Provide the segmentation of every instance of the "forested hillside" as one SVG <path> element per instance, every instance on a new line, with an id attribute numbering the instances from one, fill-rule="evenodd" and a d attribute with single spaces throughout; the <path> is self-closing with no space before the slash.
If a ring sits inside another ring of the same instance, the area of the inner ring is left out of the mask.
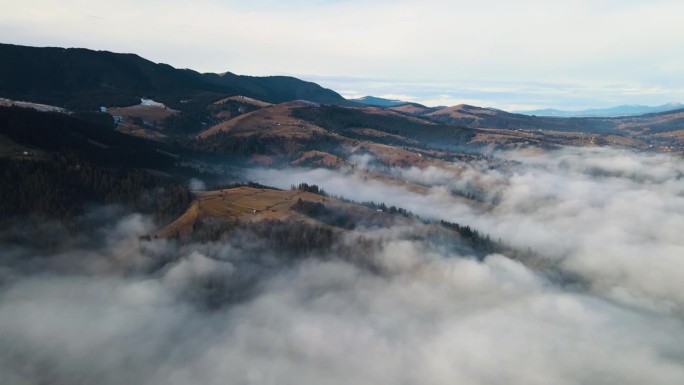
<path id="1" fill-rule="evenodd" d="M 63 114 L 38 112 L 33 110 L 20 108 L 0 108 L 0 135 L 29 150 L 18 153 L 4 154 L 0 159 L 0 183 L 3 192 L 0 202 L 0 217 L 22 216 L 30 214 L 63 219 L 67 219 L 81 213 L 87 204 L 120 204 L 135 210 L 153 214 L 160 220 L 166 220 L 182 211 L 192 199 L 189 192 L 175 179 L 149 169 L 165 170 L 173 166 L 171 157 L 162 154 L 149 142 L 119 133 L 108 127 L 80 120 Z"/>

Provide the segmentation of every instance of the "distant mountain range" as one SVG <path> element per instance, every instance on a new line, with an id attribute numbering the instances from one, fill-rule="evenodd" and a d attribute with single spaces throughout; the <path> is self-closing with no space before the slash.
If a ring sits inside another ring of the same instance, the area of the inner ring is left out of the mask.
<path id="1" fill-rule="evenodd" d="M 684 104 L 674 102 L 657 106 L 629 105 L 623 105 L 601 109 L 589 109 L 577 111 L 550 109 L 515 111 L 512 112 L 527 115 L 554 117 L 608 117 L 631 116 L 671 111 L 673 110 L 684 109 Z"/>
<path id="2" fill-rule="evenodd" d="M 684 109 L 684 104 L 676 102 L 655 106 L 633 105 L 622 105 L 608 108 L 596 109 L 588 109 L 575 111 L 569 110 L 548 109 L 511 111 L 510 113 L 530 116 L 549 117 L 567 118 L 578 117 L 610 117 L 633 116 Z M 417 115 L 425 115 L 431 113 L 435 113 L 446 108 L 445 106 L 435 107 L 428 107 L 418 103 L 372 96 L 363 96 L 365 97 L 347 100 L 368 106 L 373 106 L 385 108 L 389 108 L 396 111 Z M 449 108 L 454 109 L 458 109 L 463 106 L 454 106 Z"/>

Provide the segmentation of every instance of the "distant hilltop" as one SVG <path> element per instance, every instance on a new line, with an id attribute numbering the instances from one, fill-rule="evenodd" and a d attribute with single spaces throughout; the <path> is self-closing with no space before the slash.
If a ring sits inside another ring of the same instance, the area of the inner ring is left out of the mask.
<path id="1" fill-rule="evenodd" d="M 364 96 L 364 97 L 353 99 L 347 99 L 357 103 L 381 107 L 391 107 L 403 105 L 410 104 L 410 102 L 394 99 L 388 99 L 379 97 L 371 96 Z"/>

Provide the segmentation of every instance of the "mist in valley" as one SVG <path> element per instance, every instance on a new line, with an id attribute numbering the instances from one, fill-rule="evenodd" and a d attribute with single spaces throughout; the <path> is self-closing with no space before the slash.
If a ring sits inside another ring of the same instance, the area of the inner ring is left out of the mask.
<path id="1" fill-rule="evenodd" d="M 499 152 L 475 162 L 455 162 L 428 168 L 386 168 L 370 155 L 356 159 L 358 166 L 350 169 L 251 169 L 245 177 L 256 182 L 286 189 L 301 182 L 316 184 L 332 195 L 402 207 L 428 221 L 444 220 L 467 225 L 530 255 L 516 260 L 497 253 L 481 257 L 414 236 L 420 224 L 371 227 L 342 234 L 331 249 L 292 256 L 247 231 L 211 242 L 181 242 L 169 239 L 140 240 L 156 228 L 151 218 L 113 207 L 94 208 L 78 220 L 85 231 L 75 235 L 56 223 L 46 223 L 29 236 L 20 222 L 3 232 L 0 258 L 0 377 L 7 384 L 136 383 L 156 384 L 219 383 L 291 384 L 358 383 L 498 384 L 502 383 L 553 384 L 681 384 L 684 380 L 684 295 L 680 289 L 684 270 L 684 160 L 675 157 L 601 148 L 566 148 L 551 152 Z M 200 180 L 191 182 L 199 189 L 205 186 Z M 362 247 L 369 239 L 376 247 Z"/>

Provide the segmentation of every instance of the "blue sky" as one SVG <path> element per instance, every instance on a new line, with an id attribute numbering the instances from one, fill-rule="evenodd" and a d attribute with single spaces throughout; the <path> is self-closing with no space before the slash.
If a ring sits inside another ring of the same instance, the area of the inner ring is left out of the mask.
<path id="1" fill-rule="evenodd" d="M 221 72 L 225 71 L 253 75 L 288 74 L 311 80 L 349 96 L 374 95 L 406 99 L 432 105 L 465 103 L 508 109 L 541 108 L 550 107 L 572 109 L 629 104 L 658 104 L 684 100 L 684 24 L 679 20 L 684 13 L 684 2 L 667 0 L 631 1 L 604 0 L 546 1 L 533 0 L 472 2 L 458 0 L 398 1 L 271 1 L 142 1 L 121 0 L 116 2 L 73 0 L 66 2 L 28 0 L 4 4 L 0 20 L 0 35 L 5 43 L 78 47 L 137 53 L 151 60 L 202 71 Z"/>

